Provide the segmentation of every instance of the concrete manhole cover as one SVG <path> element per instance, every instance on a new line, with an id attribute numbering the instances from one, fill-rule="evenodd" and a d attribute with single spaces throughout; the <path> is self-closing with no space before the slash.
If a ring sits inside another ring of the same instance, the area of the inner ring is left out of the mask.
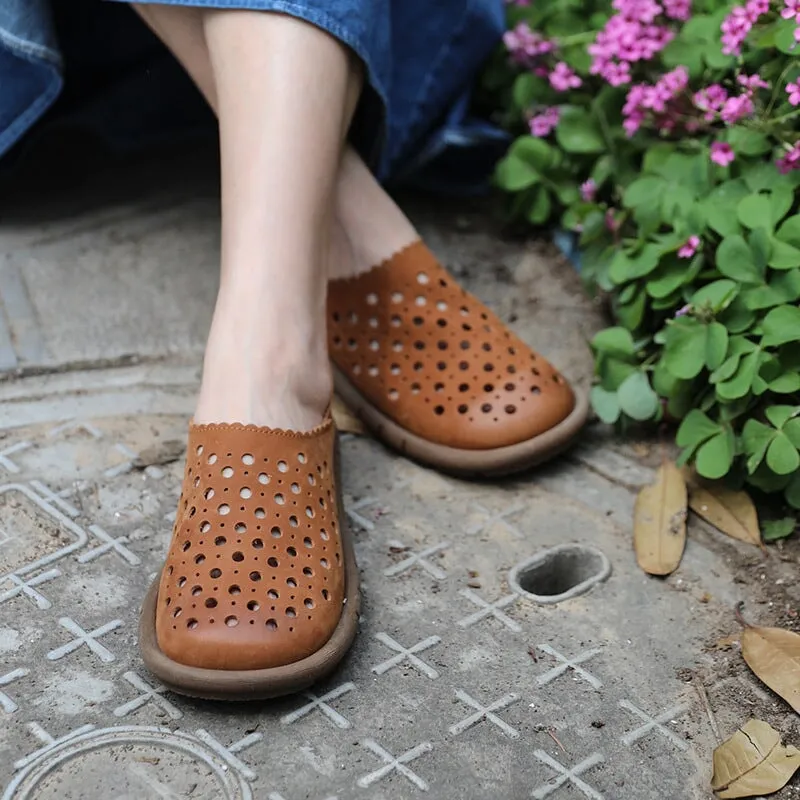
<path id="1" fill-rule="evenodd" d="M 141 800 L 145 798 L 166 798 L 170 800 L 189 797 L 195 800 L 250 800 L 252 793 L 246 780 L 210 745 L 197 736 L 151 727 L 122 726 L 113 728 L 79 731 L 59 743 L 53 743 L 18 763 L 21 771 L 2 796 L 2 800 L 84 800 L 88 798 L 106 798 L 110 800 Z"/>

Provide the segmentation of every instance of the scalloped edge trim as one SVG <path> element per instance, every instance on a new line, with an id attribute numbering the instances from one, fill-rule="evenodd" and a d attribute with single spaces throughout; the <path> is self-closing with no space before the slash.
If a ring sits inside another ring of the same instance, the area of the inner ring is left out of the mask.
<path id="1" fill-rule="evenodd" d="M 209 423 L 197 424 L 190 420 L 189 425 L 190 436 L 197 433 L 212 432 L 222 433 L 235 431 L 263 435 L 269 434 L 285 438 L 306 440 L 317 437 L 329 431 L 335 424 L 329 407 L 322 423 L 309 431 L 299 431 L 240 423 Z"/>
<path id="2" fill-rule="evenodd" d="M 377 264 L 355 275 L 342 278 L 335 279 L 330 283 L 339 284 L 344 284 L 356 282 L 373 273 L 386 267 L 391 267 L 395 260 L 415 249 L 422 247 L 438 264 L 438 260 L 422 239 L 418 238 L 399 249 Z"/>

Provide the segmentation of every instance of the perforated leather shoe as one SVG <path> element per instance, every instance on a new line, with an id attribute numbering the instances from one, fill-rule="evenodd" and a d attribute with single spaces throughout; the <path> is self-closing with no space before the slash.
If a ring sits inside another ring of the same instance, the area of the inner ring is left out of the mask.
<path id="1" fill-rule="evenodd" d="M 524 469 L 556 455 L 570 444 L 586 420 L 589 405 L 585 397 L 578 397 L 562 375 L 511 331 L 490 310 L 456 283 L 422 242 L 416 242 L 374 269 L 353 278 L 332 281 L 329 286 L 328 309 L 329 345 L 337 392 L 376 436 L 412 458 L 451 473 L 467 475 L 497 475 Z"/>
<path id="2" fill-rule="evenodd" d="M 206 698 L 241 699 L 272 697 L 300 690 L 327 674 L 343 657 L 355 636 L 359 604 L 357 571 L 348 532 L 341 529 L 334 471 L 334 427 L 330 418 L 308 434 L 239 425 L 191 425 L 182 496 L 165 565 L 144 603 L 139 637 L 145 663 L 166 685 L 178 692 Z"/>

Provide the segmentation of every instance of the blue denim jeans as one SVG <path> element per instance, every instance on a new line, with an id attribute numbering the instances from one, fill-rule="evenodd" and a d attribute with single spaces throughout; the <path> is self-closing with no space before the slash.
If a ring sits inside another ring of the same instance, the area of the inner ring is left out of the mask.
<path id="1" fill-rule="evenodd" d="M 287 13 L 324 29 L 352 49 L 364 63 L 369 84 L 353 132 L 355 142 L 381 179 L 400 176 L 407 180 L 424 179 L 435 188 L 469 189 L 484 179 L 492 161 L 505 145 L 505 138 L 493 128 L 468 116 L 468 91 L 481 65 L 499 38 L 503 24 L 503 0 L 159 0 L 174 5 L 221 8 L 244 8 Z M 136 36 L 142 37 L 142 49 L 157 57 L 141 23 L 128 10 L 97 0 L 71 0 L 51 6 L 47 0 L 0 0 L 0 156 L 11 148 L 50 107 L 62 91 L 65 59 L 67 80 L 81 70 L 70 70 L 70 53 L 79 54 L 81 61 L 97 70 L 108 69 L 112 75 L 120 51 L 135 49 Z M 163 134 L 170 112 L 180 105 L 170 94 L 192 93 L 180 77 L 154 82 L 143 57 L 125 62 L 136 67 L 119 71 L 117 97 L 105 87 L 103 101 L 116 109 L 116 113 L 103 112 L 100 102 L 78 114 L 81 122 L 112 139 L 146 140 L 146 134 Z M 197 123 L 201 116 L 189 114 L 186 120 L 171 123 L 172 133 L 178 133 L 182 123 Z M 170 58 L 159 68 L 179 70 Z M 136 109 L 141 110 L 138 120 L 131 116 Z M 56 47 L 56 28 L 62 48 Z"/>

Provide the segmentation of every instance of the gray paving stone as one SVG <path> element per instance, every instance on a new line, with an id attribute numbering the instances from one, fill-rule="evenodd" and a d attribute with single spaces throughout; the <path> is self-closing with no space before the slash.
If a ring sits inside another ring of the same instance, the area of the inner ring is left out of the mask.
<path id="1" fill-rule="evenodd" d="M 730 609 L 744 599 L 756 618 L 773 619 L 797 607 L 796 554 L 789 550 L 767 560 L 693 520 L 690 544 L 679 572 L 663 581 L 646 578 L 635 565 L 629 535 L 634 491 L 649 480 L 658 461 L 592 428 L 576 451 L 542 471 L 497 483 L 470 483 L 444 477 L 391 454 L 371 439 L 342 436 L 347 517 L 354 531 L 365 600 L 359 636 L 350 656 L 326 683 L 305 694 L 271 703 L 232 705 L 189 701 L 165 691 L 143 667 L 135 646 L 139 603 L 163 559 L 182 476 L 180 449 L 191 408 L 214 286 L 216 205 L 202 183 L 181 193 L 143 192 L 140 199 L 97 205 L 64 222 L 19 216 L 1 235 L 2 263 L 0 369 L 10 371 L 0 386 L 0 799 L 178 798 L 280 800 L 470 800 L 540 798 L 563 800 L 692 800 L 709 797 L 710 754 L 717 741 L 754 714 L 792 734 L 795 719 L 742 668 L 738 653 L 712 646 L 736 628 Z M 583 342 L 600 323 L 595 307 L 580 294 L 577 276 L 543 258 L 538 248 L 497 240 L 485 226 L 485 209 L 450 213 L 422 203 L 411 208 L 432 245 L 458 275 L 567 372 L 585 382 L 591 364 Z M 506 577 L 514 565 L 563 542 L 590 543 L 611 559 L 612 577 L 584 595 L 554 606 L 540 606 L 510 590 Z M 30 375 L 12 381 L 13 369 Z"/>

